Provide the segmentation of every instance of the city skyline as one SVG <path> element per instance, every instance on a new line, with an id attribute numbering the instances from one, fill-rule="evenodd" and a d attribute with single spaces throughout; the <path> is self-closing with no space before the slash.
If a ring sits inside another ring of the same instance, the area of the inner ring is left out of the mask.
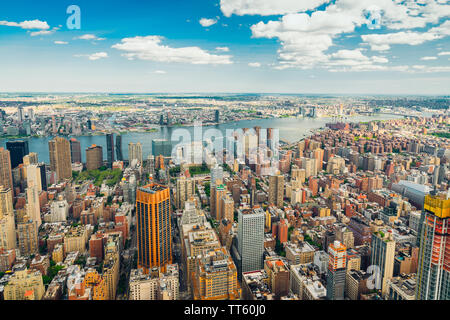
<path id="1" fill-rule="evenodd" d="M 0 301 L 41 300 L 56 305 L 62 301 L 139 300 L 155 301 L 166 316 L 251 316 L 270 319 L 278 317 L 308 301 L 328 301 L 333 312 L 338 310 L 332 301 L 376 301 L 377 306 L 391 301 L 450 300 L 450 86 L 450 0 L 154 0 L 42 1 L 20 0 L 0 3 L 0 251 Z M 274 305 L 275 300 L 292 302 Z"/>
<path id="2" fill-rule="evenodd" d="M 49 1 L 37 4 L 27 1 L 0 4 L 0 44 L 2 48 L 0 55 L 4 71 L 0 77 L 2 92 L 174 92 L 299 93 L 336 94 L 410 94 L 437 95 L 448 94 L 450 46 L 448 42 L 450 6 L 442 1 L 395 3 L 391 1 L 316 0 L 312 1 L 244 1 L 222 0 L 195 2 L 131 1 L 126 7 L 115 1 L 77 1 L 80 12 L 80 29 L 69 29 L 67 23 L 74 11 L 66 11 L 74 3 Z"/>

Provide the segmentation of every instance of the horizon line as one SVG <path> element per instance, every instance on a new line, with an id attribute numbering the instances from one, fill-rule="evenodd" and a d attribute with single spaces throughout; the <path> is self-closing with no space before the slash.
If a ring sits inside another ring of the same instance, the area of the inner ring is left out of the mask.
<path id="1" fill-rule="evenodd" d="M 116 91 L 118 92 L 110 91 L 0 91 L 0 95 L 3 94 L 86 94 L 131 95 L 178 95 L 176 94 L 185 95 L 260 95 L 300 95 L 311 96 L 318 95 L 341 96 L 412 96 L 417 97 L 424 96 L 450 97 L 450 93 L 440 93 L 432 94 L 418 93 L 414 94 L 408 93 L 387 93 L 383 94 L 379 93 L 310 93 L 276 92 L 228 92 L 224 91 L 190 92 L 185 91 L 173 92 L 136 92 Z"/>

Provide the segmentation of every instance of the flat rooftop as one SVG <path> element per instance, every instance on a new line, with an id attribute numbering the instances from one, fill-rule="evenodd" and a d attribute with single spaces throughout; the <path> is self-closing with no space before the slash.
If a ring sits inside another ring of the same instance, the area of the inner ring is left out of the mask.
<path id="1" fill-rule="evenodd" d="M 138 188 L 140 191 L 152 194 L 156 193 L 157 191 L 161 191 L 166 189 L 169 187 L 162 185 L 156 184 L 152 184 L 142 187 Z"/>

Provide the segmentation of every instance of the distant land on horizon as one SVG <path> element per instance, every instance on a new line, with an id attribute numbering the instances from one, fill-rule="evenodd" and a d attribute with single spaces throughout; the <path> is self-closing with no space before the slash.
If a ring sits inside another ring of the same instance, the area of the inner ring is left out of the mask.
<path id="1" fill-rule="evenodd" d="M 25 91 L 21 92 L 4 92 L 0 91 L 0 97 L 3 95 L 12 95 L 20 97 L 27 97 L 27 95 L 97 95 L 124 96 L 165 96 L 169 97 L 176 96 L 181 96 L 184 98 L 207 98 L 235 96 L 241 97 L 252 96 L 288 96 L 311 97 L 322 97 L 320 98 L 329 97 L 412 97 L 416 98 L 423 97 L 427 98 L 431 97 L 450 98 L 450 92 L 447 94 L 376 94 L 367 93 L 365 94 L 359 93 L 287 93 L 275 92 L 271 93 L 257 92 L 208 92 L 99 92 L 62 92 L 43 91 L 29 92 Z"/>

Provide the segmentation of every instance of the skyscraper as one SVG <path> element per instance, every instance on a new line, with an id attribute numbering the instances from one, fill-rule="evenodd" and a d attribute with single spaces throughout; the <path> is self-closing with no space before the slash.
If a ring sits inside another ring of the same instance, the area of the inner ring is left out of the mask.
<path id="1" fill-rule="evenodd" d="M 122 144 L 122 137 L 121 135 L 117 135 L 116 138 L 116 152 L 117 160 L 119 161 L 123 161 Z"/>
<path id="2" fill-rule="evenodd" d="M 143 160 L 142 145 L 139 141 L 138 143 L 129 143 L 128 147 L 129 161 L 130 165 L 135 158 L 141 165 L 143 164 Z"/>
<path id="3" fill-rule="evenodd" d="M 210 181 L 211 186 L 213 186 L 217 184 L 222 184 L 223 182 L 223 170 L 222 166 L 216 165 L 215 167 L 211 169 L 211 183 Z M 219 180 L 219 182 L 216 181 Z"/>
<path id="4" fill-rule="evenodd" d="M 47 189 L 47 181 L 46 166 L 44 162 L 40 163 L 39 162 L 38 166 L 40 170 L 41 182 L 41 189 L 46 191 Z"/>
<path id="5" fill-rule="evenodd" d="M 222 205 L 223 205 L 222 198 L 226 197 L 227 191 L 228 193 L 227 188 L 224 184 L 213 186 L 215 187 L 210 190 L 214 190 L 214 192 L 211 192 L 211 196 L 214 197 L 214 211 L 211 211 L 211 216 L 218 221 L 222 219 L 221 215 L 223 210 Z"/>
<path id="6" fill-rule="evenodd" d="M 282 207 L 283 205 L 284 191 L 284 176 L 279 174 L 280 175 L 274 175 L 269 177 L 269 192 L 268 199 L 269 203 L 276 205 L 278 207 Z"/>
<path id="7" fill-rule="evenodd" d="M 29 154 L 23 157 L 23 168 L 21 169 L 23 174 L 23 179 L 26 180 L 27 180 L 27 167 L 33 164 L 37 164 L 38 162 L 38 157 L 37 153 L 29 153 Z M 14 175 L 13 178 L 14 180 Z"/>
<path id="8" fill-rule="evenodd" d="M 316 160 L 317 171 L 321 171 L 323 168 L 323 162 L 324 154 L 324 150 L 320 148 L 316 148 L 313 152 L 313 156 Z"/>
<path id="9" fill-rule="evenodd" d="M 395 242 L 391 232 L 387 230 L 381 230 L 373 234 L 372 233 L 371 248 L 371 264 L 379 268 L 382 290 L 383 295 L 387 293 L 388 285 L 387 281 L 393 277 L 394 264 L 395 252 Z"/>
<path id="10" fill-rule="evenodd" d="M 343 300 L 344 298 L 346 275 L 346 248 L 343 244 L 338 241 L 335 241 L 329 245 L 328 250 L 329 257 L 327 279 L 327 296 L 329 300 Z"/>
<path id="11" fill-rule="evenodd" d="M 12 192 L 10 188 L 6 189 L 0 186 L 0 249 L 10 250 L 16 248 L 16 241 L 15 222 L 13 205 Z"/>
<path id="12" fill-rule="evenodd" d="M 27 216 L 34 222 L 36 222 L 36 226 L 38 229 L 42 222 L 41 215 L 39 198 L 39 194 L 38 187 L 35 185 L 31 185 L 33 186 L 28 186 L 26 190 L 26 203 L 27 201 L 26 208 Z"/>
<path id="13" fill-rule="evenodd" d="M 445 165 L 443 164 L 442 163 L 439 167 L 438 182 L 438 184 L 442 184 L 445 180 L 447 170 Z"/>
<path id="14" fill-rule="evenodd" d="M 61 137 L 55 137 L 53 140 L 49 141 L 49 145 L 50 165 L 52 171 L 56 172 L 58 181 L 66 179 L 70 179 L 72 177 L 71 156 L 70 149 L 70 145 L 69 141 Z"/>
<path id="15" fill-rule="evenodd" d="M 103 166 L 103 151 L 101 146 L 98 146 L 94 144 L 86 149 L 86 166 L 87 170 L 95 170 Z"/>
<path id="16" fill-rule="evenodd" d="M 167 265 L 172 263 L 172 244 L 171 223 L 170 192 L 167 186 L 156 184 L 151 184 L 137 189 L 136 202 L 137 235 L 138 257 L 138 268 L 143 268 L 146 273 L 154 267 L 161 267 L 164 273 Z"/>
<path id="17" fill-rule="evenodd" d="M 26 154 L 23 158 L 23 162 L 24 166 L 27 166 L 33 164 L 37 164 L 38 162 L 38 157 L 37 153 L 32 152 L 27 155 Z"/>
<path id="18" fill-rule="evenodd" d="M 35 186 L 39 192 L 43 191 L 42 190 L 41 174 L 41 170 L 37 164 L 31 164 L 26 167 L 27 177 L 27 187 Z"/>
<path id="19" fill-rule="evenodd" d="M 170 141 L 163 139 L 155 139 L 153 140 L 152 141 L 152 153 L 155 157 L 161 155 L 165 157 L 170 157 L 172 154 L 172 149 Z"/>
<path id="20" fill-rule="evenodd" d="M 17 167 L 18 165 L 23 163 L 23 157 L 29 153 L 28 141 L 18 140 L 16 141 L 10 141 L 6 142 L 6 148 L 10 151 L 11 163 L 11 168 L 13 169 Z"/>
<path id="21" fill-rule="evenodd" d="M 22 106 L 18 106 L 18 112 L 17 114 L 18 122 L 21 122 L 19 123 L 23 122 L 24 118 L 23 106 L 22 108 Z"/>
<path id="22" fill-rule="evenodd" d="M 220 110 L 215 110 L 215 121 L 216 123 L 220 123 Z"/>
<path id="23" fill-rule="evenodd" d="M 238 227 L 237 248 L 241 261 L 239 270 L 240 276 L 244 272 L 259 270 L 263 269 L 264 238 L 265 212 L 260 208 L 238 210 Z"/>
<path id="24" fill-rule="evenodd" d="M 35 164 L 26 166 L 27 178 L 27 187 L 26 191 L 27 199 L 27 214 L 30 219 L 36 223 L 38 229 L 42 222 L 41 216 L 39 196 L 40 192 L 42 191 L 41 172 L 40 168 Z"/>
<path id="25" fill-rule="evenodd" d="M 6 189 L 10 189 L 13 190 L 13 182 L 11 166 L 10 153 L 10 151 L 5 149 L 1 147 L 0 150 L 0 186 L 2 186 Z"/>
<path id="26" fill-rule="evenodd" d="M 79 141 L 74 138 L 72 138 L 70 139 L 70 143 L 71 157 L 72 163 L 82 163 L 81 150 L 81 145 Z"/>
<path id="27" fill-rule="evenodd" d="M 449 221 L 450 215 L 450 192 L 446 194 L 434 195 L 426 195 L 424 202 L 424 206 L 420 222 L 419 230 L 417 239 L 419 247 L 419 258 L 416 281 L 416 299 L 421 300 L 450 300 L 450 238 L 449 240 L 450 225 Z"/>
<path id="28" fill-rule="evenodd" d="M 37 223 L 31 219 L 26 215 L 17 222 L 17 240 L 18 248 L 21 254 L 25 256 L 33 254 L 38 253 L 39 248 L 38 231 Z"/>
<path id="29" fill-rule="evenodd" d="M 317 173 L 317 168 L 316 159 L 308 158 L 301 158 L 302 162 L 302 169 L 305 169 L 305 178 L 307 179 L 311 176 L 315 176 Z"/>
<path id="30" fill-rule="evenodd" d="M 112 168 L 112 164 L 114 161 L 115 160 L 114 155 L 114 134 L 112 133 L 106 135 L 107 149 L 107 166 L 108 168 Z"/>
<path id="31" fill-rule="evenodd" d="M 232 197 L 228 195 L 224 195 L 220 200 L 221 204 L 220 205 L 221 211 L 220 216 L 220 220 L 226 219 L 226 220 L 230 221 L 234 221 L 234 202 Z"/>
<path id="32" fill-rule="evenodd" d="M 187 178 L 184 176 L 182 176 L 177 179 L 176 186 L 176 204 L 178 209 L 184 209 L 185 203 L 189 198 L 195 194 L 195 180 L 192 178 Z"/>

